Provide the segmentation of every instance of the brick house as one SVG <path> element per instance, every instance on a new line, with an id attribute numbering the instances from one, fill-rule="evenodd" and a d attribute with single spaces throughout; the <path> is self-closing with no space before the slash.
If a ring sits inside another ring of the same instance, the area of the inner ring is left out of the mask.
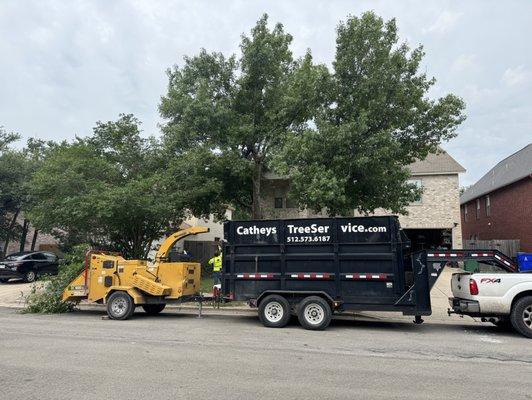
<path id="1" fill-rule="evenodd" d="M 436 154 L 431 154 L 424 160 L 415 162 L 409 166 L 411 173 L 411 181 L 424 189 L 421 199 L 407 207 L 408 215 L 399 216 L 400 224 L 412 241 L 415 249 L 444 247 L 449 248 L 462 248 L 462 236 L 460 222 L 459 189 L 459 174 L 465 172 L 464 168 L 446 152 L 442 150 Z M 287 196 L 290 184 L 289 179 L 268 172 L 262 184 L 263 191 L 262 198 L 263 213 L 266 218 L 302 218 L 324 216 L 322 213 L 316 214 L 308 210 L 299 210 L 296 205 Z M 376 210 L 375 215 L 385 215 L 390 214 L 383 210 Z M 352 215 L 358 215 L 354 211 Z"/>
<path id="2" fill-rule="evenodd" d="M 477 182 L 465 191 L 460 198 L 462 229 L 463 235 L 466 240 L 520 240 L 521 251 L 532 252 L 532 143 L 497 164 Z"/>

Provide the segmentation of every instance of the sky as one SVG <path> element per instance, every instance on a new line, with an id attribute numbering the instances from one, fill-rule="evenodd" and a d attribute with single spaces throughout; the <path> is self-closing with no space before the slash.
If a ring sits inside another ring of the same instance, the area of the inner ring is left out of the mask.
<path id="1" fill-rule="evenodd" d="M 175 64 L 183 65 L 183 56 L 197 54 L 201 48 L 226 54 L 238 53 L 241 33 L 248 33 L 262 13 L 269 13 L 270 23 L 281 22 L 294 38 L 292 50 L 296 57 L 311 49 L 315 62 L 331 64 L 335 50 L 335 30 L 340 20 L 371 10 L 386 19 L 396 18 L 401 39 L 413 47 L 423 44 L 426 54 L 422 70 L 438 81 L 429 94 L 433 99 L 451 92 L 465 99 L 467 120 L 458 128 L 458 137 L 442 146 L 468 170 L 461 177 L 461 186 L 473 184 L 499 161 L 532 142 L 532 1 L 526 1 L 348 1 L 244 1 L 160 1 L 156 0 L 142 1 L 56 1 L 0 0 L 0 126 L 19 133 L 24 139 L 35 138 L 59 140 L 90 135 L 96 121 L 116 120 L 120 113 L 133 113 L 143 122 L 144 135 L 160 135 L 158 105 L 167 88 L 166 70 Z"/>

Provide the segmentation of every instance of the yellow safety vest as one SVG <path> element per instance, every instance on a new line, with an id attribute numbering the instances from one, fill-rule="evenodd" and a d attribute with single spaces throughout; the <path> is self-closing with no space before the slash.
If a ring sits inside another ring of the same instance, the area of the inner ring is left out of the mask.
<path id="1" fill-rule="evenodd" d="M 219 255 L 219 256 L 211 258 L 208 263 L 208 264 L 212 266 L 213 270 L 213 272 L 220 272 L 222 268 L 222 255 Z"/>

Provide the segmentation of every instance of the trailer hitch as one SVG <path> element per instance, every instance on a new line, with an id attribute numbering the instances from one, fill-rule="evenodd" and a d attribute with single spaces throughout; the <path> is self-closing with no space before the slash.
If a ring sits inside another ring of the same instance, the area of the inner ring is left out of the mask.
<path id="1" fill-rule="evenodd" d="M 416 315 L 414 320 L 412 321 L 416 324 L 421 324 L 425 321 L 420 317 L 422 316 Z"/>

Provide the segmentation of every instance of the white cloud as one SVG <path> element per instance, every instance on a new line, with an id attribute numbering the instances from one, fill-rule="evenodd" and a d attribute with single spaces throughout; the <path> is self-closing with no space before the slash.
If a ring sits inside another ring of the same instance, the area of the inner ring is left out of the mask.
<path id="1" fill-rule="evenodd" d="M 531 75 L 530 71 L 527 70 L 524 65 L 518 65 L 520 66 L 507 68 L 504 72 L 502 77 L 502 81 L 505 85 L 510 86 L 517 86 L 526 83 L 530 80 Z"/>
<path id="2" fill-rule="evenodd" d="M 424 29 L 424 32 L 429 33 L 434 33 L 443 34 L 448 32 L 452 30 L 456 24 L 463 14 L 446 10 L 441 12 L 434 23 L 428 28 Z"/>
<path id="3" fill-rule="evenodd" d="M 473 54 L 467 55 L 463 54 L 456 58 L 451 67 L 452 71 L 455 72 L 463 72 L 472 70 L 476 68 L 477 66 L 476 60 L 476 56 Z"/>
<path id="4" fill-rule="evenodd" d="M 157 106 L 167 87 L 166 69 L 175 63 L 182 64 L 182 55 L 195 55 L 201 47 L 227 54 L 239 51 L 240 34 L 249 31 L 261 14 L 268 12 L 271 24 L 282 21 L 286 31 L 294 35 L 292 50 L 299 57 L 310 47 L 315 61 L 331 66 L 335 51 L 335 29 L 339 21 L 371 9 L 385 19 L 396 17 L 401 40 L 406 40 L 413 46 L 422 44 L 426 53 L 421 70 L 438 81 L 429 94 L 432 98 L 454 93 L 465 99 L 467 118 L 455 138 L 445 147 L 468 171 L 463 180 L 472 184 L 499 160 L 528 143 L 532 129 L 532 97 L 527 87 L 532 81 L 532 53 L 523 37 L 531 37 L 532 1 L 495 2 L 488 5 L 482 0 L 462 2 L 429 2 L 421 0 L 409 0 L 408 4 L 391 0 L 330 1 L 284 0 L 261 0 L 253 2 L 242 0 L 211 1 L 207 0 L 79 0 L 68 2 L 57 0 L 27 0 L 0 3 L 0 51 L 7 61 L 0 64 L 0 124 L 27 137 L 62 140 L 90 134 L 95 121 L 115 119 L 120 112 L 132 112 L 143 121 L 144 134 L 158 134 L 159 115 Z M 441 3 L 452 4 L 452 11 L 443 11 Z"/>

